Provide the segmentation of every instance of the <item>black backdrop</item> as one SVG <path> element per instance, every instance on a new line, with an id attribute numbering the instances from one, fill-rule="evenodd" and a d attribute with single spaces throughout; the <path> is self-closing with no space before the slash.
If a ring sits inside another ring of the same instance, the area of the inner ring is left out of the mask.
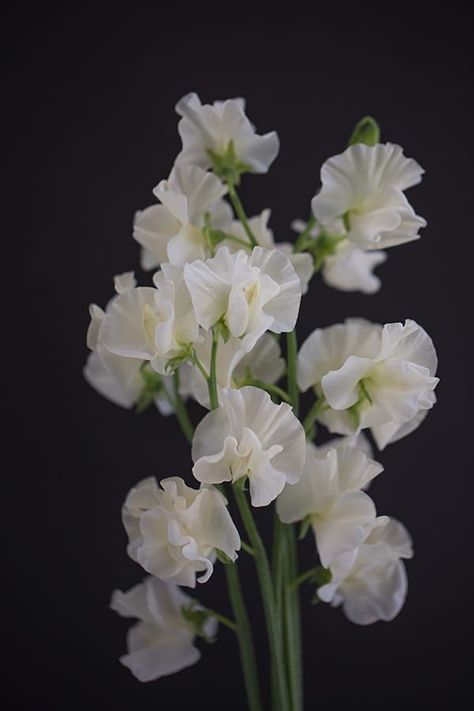
<path id="1" fill-rule="evenodd" d="M 182 709 L 195 700 L 210 708 L 245 709 L 238 659 L 231 633 L 224 631 L 197 666 L 153 684 L 141 685 L 116 660 L 125 648 L 126 623 L 107 609 L 112 588 L 126 589 L 143 577 L 140 569 L 127 558 L 119 508 L 129 487 L 145 475 L 167 476 L 189 472 L 189 452 L 175 422 L 150 411 L 141 416 L 116 408 L 87 387 L 82 378 L 89 301 L 104 304 L 112 292 L 112 275 L 136 266 L 138 251 L 130 235 L 133 212 L 151 203 L 151 188 L 168 173 L 179 147 L 173 104 L 186 92 L 196 89 L 205 100 L 246 95 L 249 115 L 260 131 L 278 130 L 282 150 L 268 177 L 248 176 L 241 193 L 250 214 L 273 204 L 272 224 L 280 240 L 288 238 L 291 218 L 306 215 L 323 159 L 341 150 L 356 120 L 370 112 L 381 122 L 383 139 L 399 143 L 427 169 L 423 184 L 411 192 L 412 203 L 429 222 L 420 241 L 390 251 L 388 262 L 379 269 L 384 285 L 379 295 L 344 294 L 325 288 L 317 278 L 304 302 L 299 335 L 354 314 L 385 322 L 415 317 L 435 339 L 440 359 L 439 404 L 417 432 L 379 455 L 387 470 L 372 487 L 379 511 L 399 517 L 413 534 L 417 555 L 408 565 L 410 588 L 406 606 L 394 623 L 358 628 L 328 606 L 310 607 L 304 592 L 306 677 L 308 708 L 329 709 L 467 708 L 469 681 L 468 625 L 472 606 L 471 565 L 472 476 L 467 431 L 470 354 L 467 341 L 472 204 L 469 27 L 467 15 L 453 2 L 446 11 L 418 12 L 414 5 L 356 3 L 352 9 L 292 3 L 283 8 L 229 2 L 217 4 L 125 2 L 36 7 L 28 11 L 17 3 L 3 5 L 2 73 L 4 121 L 2 239 L 4 289 L 2 392 L 6 392 L 2 522 L 5 526 L 2 549 L 4 647 L 10 668 L 2 673 L 2 709 Z M 198 593 L 207 604 L 228 610 L 221 569 Z M 243 563 L 259 644 L 264 655 L 260 608 L 250 563 Z M 303 549 L 303 564 L 309 565 L 313 551 L 309 538 Z"/>

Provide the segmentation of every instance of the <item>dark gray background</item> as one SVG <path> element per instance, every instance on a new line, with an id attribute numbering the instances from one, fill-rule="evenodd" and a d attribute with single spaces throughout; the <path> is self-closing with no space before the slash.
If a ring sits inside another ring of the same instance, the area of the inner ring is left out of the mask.
<path id="1" fill-rule="evenodd" d="M 471 319 L 467 308 L 472 269 L 469 248 L 472 238 L 472 127 L 468 17 L 459 4 L 422 14 L 414 5 L 357 3 L 352 9 L 337 5 L 287 3 L 284 10 L 257 3 L 117 3 L 40 5 L 31 10 L 15 2 L 3 5 L 2 74 L 3 159 L 4 171 L 2 230 L 4 288 L 2 392 L 6 392 L 3 488 L 3 619 L 8 635 L 3 644 L 10 666 L 2 675 L 2 709 L 183 709 L 199 699 L 210 708 L 245 709 L 238 659 L 232 635 L 223 630 L 218 643 L 204 650 L 203 660 L 193 668 L 154 684 L 140 685 L 116 660 L 125 648 L 126 623 L 107 609 L 112 588 L 125 589 L 142 578 L 142 571 L 127 558 L 119 508 L 129 487 L 144 476 L 189 475 L 190 453 L 174 422 L 150 411 L 141 416 L 116 408 L 87 387 L 82 380 L 89 301 L 103 305 L 112 293 L 112 275 L 137 266 L 138 250 L 131 238 L 132 213 L 152 202 L 151 188 L 168 173 L 179 147 L 173 104 L 186 92 L 196 89 L 205 101 L 242 95 L 247 98 L 249 115 L 260 131 L 278 130 L 282 150 L 268 177 L 246 177 L 241 194 L 250 214 L 273 205 L 272 225 L 279 239 L 288 239 L 290 219 L 307 214 L 323 160 L 342 149 L 355 122 L 369 112 L 381 122 L 383 139 L 399 143 L 427 169 L 423 183 L 409 197 L 428 224 L 420 241 L 390 250 L 388 262 L 379 269 L 384 284 L 379 295 L 344 294 L 327 288 L 317 278 L 304 302 L 299 335 L 352 315 L 383 322 L 415 318 L 433 335 L 440 356 L 439 404 L 418 431 L 379 455 L 387 470 L 372 487 L 379 512 L 399 517 L 414 535 L 416 558 L 408 564 L 410 587 L 406 606 L 395 622 L 361 629 L 328 606 L 309 607 L 310 590 L 303 593 L 307 707 L 325 709 L 466 708 L 470 681 L 468 625 L 472 607 L 472 478 L 467 403 L 472 359 L 467 340 Z M 222 569 L 198 592 L 204 602 L 228 611 Z M 261 613 L 251 564 L 242 563 L 260 648 L 265 657 Z M 303 566 L 312 564 L 313 548 L 309 537 L 303 548 Z"/>

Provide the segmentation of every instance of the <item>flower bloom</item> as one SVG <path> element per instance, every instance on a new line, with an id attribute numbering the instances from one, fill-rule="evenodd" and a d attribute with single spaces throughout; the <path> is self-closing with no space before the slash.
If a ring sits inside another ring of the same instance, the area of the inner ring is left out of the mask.
<path id="1" fill-rule="evenodd" d="M 284 403 L 277 406 L 266 392 L 251 386 L 245 386 L 238 390 L 223 390 L 220 394 L 220 407 L 206 415 L 196 429 L 192 447 L 193 473 L 197 480 L 205 483 L 235 482 L 243 477 L 248 476 L 252 506 L 266 506 L 280 494 L 286 483 L 294 483 L 300 478 L 305 456 L 305 437 L 303 427 L 294 415 L 290 406 Z"/>
<path id="2" fill-rule="evenodd" d="M 426 226 L 425 220 L 417 216 L 404 195 L 404 191 L 420 182 L 423 170 L 415 160 L 406 158 L 401 147 L 393 144 L 379 144 L 372 146 L 359 143 L 348 148 L 341 154 L 334 156 L 324 163 L 321 170 L 321 191 L 312 199 L 312 211 L 323 227 L 335 219 L 344 217 L 348 227 L 347 238 L 357 246 L 365 250 L 391 247 L 417 239 L 419 228 Z"/>
<path id="3" fill-rule="evenodd" d="M 120 356 L 148 361 L 157 372 L 165 374 L 169 360 L 182 357 L 189 345 L 201 340 L 190 297 L 184 282 L 182 268 L 167 263 L 162 265 L 162 270 L 154 275 L 153 280 L 156 288 L 144 287 L 129 289 L 116 298 L 107 312 L 102 328 L 103 341 L 108 350 Z"/>
<path id="4" fill-rule="evenodd" d="M 129 629 L 127 636 L 127 654 L 120 658 L 121 663 L 128 668 L 139 681 L 148 682 L 177 672 L 196 663 L 202 657 L 199 651 L 194 645 L 196 631 L 192 623 L 183 617 L 182 610 L 192 604 L 192 600 L 175 585 L 149 576 L 144 581 L 125 592 L 118 590 L 113 591 L 110 607 L 123 617 L 137 618 L 139 621 Z M 217 629 L 217 621 L 210 616 L 204 623 L 203 631 L 206 636 L 213 637 Z"/>
<path id="5" fill-rule="evenodd" d="M 184 96 L 176 105 L 176 112 L 182 117 L 178 125 L 178 129 L 183 147 L 176 159 L 176 164 L 191 164 L 206 169 L 212 165 L 209 151 L 221 156 L 225 154 L 231 141 L 238 160 L 248 166 L 255 173 L 266 173 L 279 152 L 279 140 L 275 131 L 262 136 L 257 135 L 254 127 L 245 115 L 245 102 L 243 98 L 231 99 L 202 105 L 197 93 L 191 93 Z"/>
<path id="6" fill-rule="evenodd" d="M 205 261 L 197 260 L 184 266 L 184 278 L 189 291 L 198 323 L 207 331 L 219 322 L 223 323 L 231 335 L 239 338 L 244 337 L 245 346 L 249 351 L 266 329 L 278 333 L 294 330 L 301 298 L 301 286 L 300 281 L 288 259 L 276 250 L 266 250 L 256 246 L 250 255 L 243 250 L 232 253 L 224 246 L 219 249 L 214 257 Z"/>
<path id="7" fill-rule="evenodd" d="M 168 179 L 160 182 L 153 192 L 162 204 L 149 207 L 135 215 L 133 237 L 143 246 L 141 262 L 144 269 L 152 269 L 167 261 L 173 264 L 182 265 L 189 261 L 210 256 L 209 249 L 204 231 L 206 212 L 213 228 L 220 229 L 229 224 L 232 218 L 231 207 L 221 198 L 227 191 L 227 187 L 214 175 L 194 165 L 180 165 L 173 168 Z"/>
<path id="8" fill-rule="evenodd" d="M 409 433 L 418 426 L 426 413 L 435 403 L 434 389 L 439 381 L 436 377 L 437 357 L 431 338 L 416 322 L 407 319 L 404 324 L 394 323 L 383 326 L 360 319 L 348 319 L 345 323 L 314 331 L 303 344 L 298 356 L 298 382 L 301 390 L 306 391 L 311 385 L 319 397 L 324 396 L 325 404 L 317 418 L 333 432 L 347 434 L 369 426 L 380 449 Z"/>
<path id="9" fill-rule="evenodd" d="M 140 375 L 140 371 L 143 361 L 139 360 L 131 360 L 115 354 L 108 350 L 103 341 L 103 325 L 106 314 L 111 308 L 117 297 L 114 297 L 107 306 L 105 312 L 95 304 L 90 304 L 90 312 L 91 320 L 87 334 L 87 344 L 91 351 L 89 355 L 83 372 L 86 380 L 93 388 L 103 396 L 114 403 L 123 407 L 130 408 L 136 403 L 143 386 L 143 381 Z M 114 278 L 116 292 L 120 295 L 135 287 L 135 280 L 133 272 L 127 272 Z"/>
<path id="10" fill-rule="evenodd" d="M 122 519 L 129 538 L 128 553 L 130 557 L 140 563 L 146 571 L 162 579 L 195 588 L 197 572 L 202 574 L 198 582 L 206 582 L 212 574 L 217 550 L 221 551 L 232 560 L 236 559 L 240 544 L 239 534 L 226 507 L 227 502 L 223 495 L 213 487 L 202 487 L 198 490 L 188 487 L 180 477 L 173 477 L 162 480 L 159 488 L 154 478 L 145 479 L 129 492 L 122 510 Z"/>
<path id="11" fill-rule="evenodd" d="M 307 443 L 305 463 L 301 477 L 295 484 L 287 485 L 277 499 L 277 512 L 283 523 L 292 523 L 306 519 L 312 525 L 321 562 L 326 569 L 335 557 L 353 551 L 359 547 L 375 523 L 376 513 L 372 499 L 360 489 L 366 488 L 370 481 L 383 470 L 383 466 L 369 458 L 364 451 L 348 443 L 346 438 L 327 445 L 322 451 L 310 442 Z"/>
<path id="12" fill-rule="evenodd" d="M 401 523 L 393 519 L 388 519 L 385 525 L 373 528 L 359 548 L 355 557 L 350 553 L 339 556 L 331 563 L 331 581 L 317 590 L 319 598 L 325 602 L 329 602 L 334 606 L 342 605 L 344 613 L 351 622 L 362 625 L 372 624 L 377 621 L 391 621 L 401 610 L 407 594 L 407 580 L 405 568 L 401 559 L 411 558 L 413 554 L 410 535 Z"/>
<path id="13" fill-rule="evenodd" d="M 379 290 L 381 283 L 379 278 L 373 274 L 374 268 L 386 260 L 386 252 L 376 250 L 366 251 L 357 247 L 348 239 L 342 219 L 336 219 L 323 227 L 317 223 L 310 231 L 310 235 L 315 241 L 317 247 L 319 238 L 323 241 L 331 243 L 329 250 L 326 245 L 327 254 L 323 256 L 321 273 L 323 280 L 328 286 L 344 291 L 360 291 L 367 294 L 372 294 Z M 301 233 L 306 229 L 306 222 L 297 219 L 292 222 L 291 226 L 296 232 Z M 294 254 L 294 257 L 303 255 Z"/>

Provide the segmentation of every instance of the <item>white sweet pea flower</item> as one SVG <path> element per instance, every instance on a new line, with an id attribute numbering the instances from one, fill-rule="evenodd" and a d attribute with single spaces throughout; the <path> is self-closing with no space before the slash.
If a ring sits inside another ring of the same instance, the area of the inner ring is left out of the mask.
<path id="1" fill-rule="evenodd" d="M 305 456 L 305 437 L 303 427 L 294 415 L 290 406 L 284 403 L 276 405 L 267 393 L 255 387 L 245 386 L 238 390 L 223 390 L 220 394 L 220 407 L 206 415 L 196 429 L 193 442 L 192 457 L 194 462 L 193 473 L 197 480 L 205 483 L 235 482 L 244 477 L 248 476 L 252 506 L 266 506 L 280 494 L 286 483 L 294 483 L 300 478 Z"/>
<path id="2" fill-rule="evenodd" d="M 300 280 L 301 284 L 302 294 L 307 292 L 309 283 L 314 271 L 313 260 L 310 254 L 304 252 L 300 253 L 294 253 L 292 242 L 275 242 L 273 231 L 268 226 L 271 213 L 271 209 L 264 209 L 260 214 L 252 217 L 248 220 L 250 228 L 259 246 L 268 249 L 275 249 L 283 254 L 288 258 Z M 225 229 L 228 233 L 246 242 L 248 238 L 241 222 L 239 221 L 234 221 Z M 239 245 L 231 240 L 226 240 L 222 244 L 229 247 L 229 251 L 236 251 Z M 249 244 L 249 252 L 252 248 Z"/>
<path id="3" fill-rule="evenodd" d="M 240 538 L 237 530 L 226 507 L 227 501 L 215 487 L 202 487 L 198 490 L 188 487 L 180 477 L 173 477 L 160 481 L 160 489 L 154 478 L 145 479 L 129 492 L 122 510 L 122 519 L 129 538 L 128 553 L 132 559 L 141 564 L 146 571 L 162 579 L 181 585 L 195 587 L 197 574 L 202 573 L 197 582 L 206 582 L 212 574 L 217 550 L 221 551 L 233 561 L 238 557 L 236 551 L 240 549 Z"/>
<path id="4" fill-rule="evenodd" d="M 268 333 L 264 333 L 259 339 L 250 352 L 245 349 L 240 338 L 231 337 L 227 342 L 221 342 L 217 351 L 216 376 L 218 391 L 227 388 L 238 388 L 245 384 L 248 379 L 261 380 L 268 384 L 276 383 L 281 377 L 285 369 L 285 362 L 281 355 L 280 347 L 276 339 Z M 197 368 L 193 368 L 189 384 L 189 388 L 194 398 L 202 405 L 209 408 L 209 394 L 207 382 Z M 202 363 L 206 365 L 210 363 L 212 343 L 212 333 L 208 331 L 202 344 L 196 346 L 196 353 Z"/>
<path id="5" fill-rule="evenodd" d="M 257 135 L 254 127 L 245 115 L 245 101 L 241 98 L 231 99 L 202 105 L 197 93 L 191 93 L 184 96 L 176 105 L 176 112 L 182 117 L 178 125 L 178 130 L 184 146 L 176 159 L 176 164 L 192 164 L 206 169 L 212 166 L 209 151 L 222 157 L 226 152 L 231 142 L 238 161 L 248 166 L 251 171 L 258 173 L 266 173 L 279 152 L 279 140 L 275 131 L 262 136 Z"/>
<path id="6" fill-rule="evenodd" d="M 141 264 L 144 269 L 152 269 L 165 262 L 182 265 L 195 259 L 204 259 L 211 254 L 203 229 L 206 213 L 213 228 L 220 229 L 229 224 L 232 218 L 231 207 L 221 198 L 227 191 L 227 187 L 214 175 L 194 165 L 180 165 L 173 168 L 168 179 L 160 182 L 153 192 L 162 204 L 149 207 L 135 214 L 133 237 L 143 246 Z"/>
<path id="7" fill-rule="evenodd" d="M 312 385 L 318 397 L 325 396 L 325 406 L 317 417 L 332 432 L 347 434 L 369 426 L 380 449 L 418 427 L 422 419 L 421 413 L 431 408 L 435 402 L 434 390 L 439 379 L 434 376 L 437 366 L 437 357 L 431 338 L 415 321 L 408 320 L 403 324 L 395 323 L 382 326 L 358 319 L 348 319 L 345 323 L 314 331 L 302 345 L 298 358 L 298 382 L 301 390 L 305 391 Z"/>
<path id="8" fill-rule="evenodd" d="M 108 350 L 120 356 L 148 361 L 157 372 L 165 374 L 168 362 L 172 359 L 183 357 L 191 344 L 199 342 L 201 338 L 189 294 L 184 281 L 182 268 L 167 263 L 162 265 L 162 270 L 154 275 L 153 280 L 156 288 L 142 287 L 127 290 L 116 298 L 108 310 L 102 326 L 102 335 L 103 341 Z"/>
<path id="9" fill-rule="evenodd" d="M 306 459 L 301 478 L 294 484 L 286 486 L 278 498 L 276 506 L 279 517 L 285 523 L 292 523 L 306 519 L 312 526 L 315 536 L 318 551 L 322 565 L 327 568 L 335 557 L 356 550 L 366 537 L 367 533 L 375 524 L 376 512 L 374 504 L 370 497 L 362 491 L 383 469 L 382 465 L 369 458 L 362 450 L 350 445 L 347 440 L 331 443 L 322 451 L 309 441 L 306 446 Z"/>
<path id="10" fill-rule="evenodd" d="M 318 245 L 321 245 L 321 260 L 322 264 L 321 273 L 324 281 L 328 286 L 344 291 L 360 291 L 367 294 L 372 294 L 379 290 L 381 283 L 379 278 L 373 274 L 374 268 L 385 261 L 387 257 L 386 252 L 373 250 L 368 252 L 358 248 L 347 238 L 343 220 L 337 218 L 323 228 L 317 223 L 310 231 L 309 236 L 315 240 L 314 245 L 318 253 Z M 306 223 L 301 220 L 294 220 L 290 226 L 299 234 L 306 229 Z M 320 237 L 323 242 L 317 242 Z"/>
<path id="11" fill-rule="evenodd" d="M 205 261 L 197 260 L 184 266 L 184 278 L 191 297 L 197 320 L 204 329 L 208 330 L 220 322 L 226 326 L 232 336 L 244 338 L 245 347 L 250 350 L 266 329 L 278 333 L 294 330 L 301 298 L 301 286 L 300 281 L 288 259 L 276 250 L 266 250 L 256 246 L 250 255 L 243 250 L 233 253 L 225 246 L 219 249 L 214 257 Z"/>
<path id="12" fill-rule="evenodd" d="M 418 230 L 426 225 L 425 219 L 417 216 L 404 195 L 404 191 L 420 182 L 424 170 L 412 159 L 405 158 L 401 147 L 393 144 L 379 144 L 372 146 L 358 143 L 349 147 L 342 154 L 331 157 L 321 168 L 322 189 L 312 200 L 312 210 L 319 223 L 325 226 L 336 218 L 344 218 L 348 228 L 347 238 L 361 249 L 379 249 L 398 245 L 419 238 Z"/>
<path id="13" fill-rule="evenodd" d="M 411 558 L 413 554 L 410 535 L 401 523 L 393 519 L 389 519 L 386 524 L 373 528 L 359 549 L 355 558 L 350 553 L 339 556 L 331 564 L 331 582 L 319 588 L 317 592 L 320 599 L 335 606 L 342 605 L 346 617 L 355 624 L 366 625 L 379 621 L 391 621 L 400 611 L 407 595 L 407 578 L 402 558 Z"/>
<path id="14" fill-rule="evenodd" d="M 127 654 L 120 657 L 120 662 L 129 669 L 140 682 L 152 681 L 180 671 L 196 663 L 201 657 L 199 650 L 194 646 L 196 627 L 181 614 L 192 605 L 195 610 L 203 609 L 194 604 L 192 599 L 182 592 L 178 586 L 149 576 L 144 581 L 125 592 L 118 590 L 113 591 L 110 607 L 123 617 L 137 618 L 138 622 L 129 629 L 127 636 Z M 203 625 L 202 634 L 209 638 L 215 637 L 217 629 L 217 620 L 208 616 Z"/>
<path id="15" fill-rule="evenodd" d="M 91 304 L 89 308 L 91 319 L 87 334 L 87 345 L 92 351 L 89 355 L 83 371 L 83 375 L 88 383 L 105 398 L 118 405 L 129 409 L 136 403 L 144 384 L 140 372 L 142 361 L 124 358 L 111 352 L 105 347 L 102 337 L 102 326 L 107 313 L 95 304 Z M 121 294 L 135 287 L 135 279 L 132 271 L 114 277 L 116 293 Z M 115 296 L 106 307 L 106 311 L 109 311 L 116 298 Z"/>

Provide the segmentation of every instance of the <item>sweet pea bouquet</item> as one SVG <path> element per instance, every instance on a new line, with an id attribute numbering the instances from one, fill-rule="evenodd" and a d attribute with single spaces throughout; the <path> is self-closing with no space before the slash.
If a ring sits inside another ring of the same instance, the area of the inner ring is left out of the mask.
<path id="1" fill-rule="evenodd" d="M 401 522 L 378 513 L 368 490 L 383 468 L 374 458 L 371 440 L 379 450 L 416 430 L 435 402 L 437 357 L 430 336 L 413 320 L 382 325 L 357 318 L 313 331 L 298 349 L 296 327 L 301 299 L 314 275 L 338 290 L 375 293 L 381 284 L 373 269 L 386 260 L 386 249 L 415 240 L 426 223 L 409 204 L 404 192 L 420 182 L 424 170 L 397 145 L 381 142 L 378 124 L 368 116 L 357 124 L 345 150 L 324 163 L 308 221 L 296 220 L 291 224 L 298 237 L 292 242 L 277 242 L 269 226 L 270 210 L 248 218 L 237 191 L 245 173 L 266 173 L 280 150 L 276 132 L 259 135 L 247 117 L 243 98 L 202 104 L 197 94 L 188 94 L 176 106 L 182 148 L 169 175 L 154 188 L 155 204 L 135 213 L 133 237 L 141 246 L 141 268 L 154 272 L 149 286 L 137 286 L 133 271 L 114 277 L 115 294 L 104 309 L 92 304 L 87 341 L 90 352 L 84 371 L 87 381 L 101 394 L 119 406 L 141 410 L 155 406 L 163 416 L 174 415 L 191 447 L 193 469 L 182 478 L 169 471 L 161 481 L 145 477 L 127 494 L 122 512 L 130 556 L 149 575 L 128 592 L 114 591 L 111 605 L 120 615 L 135 618 L 121 662 L 141 681 L 151 681 L 184 669 L 201 659 L 195 640 L 214 641 L 219 623 L 236 635 L 249 709 L 260 711 L 269 698 L 275 711 L 303 710 L 301 634 L 299 588 L 304 583 L 313 585 L 314 599 L 339 607 L 351 622 L 361 625 L 392 620 L 403 606 L 408 587 L 403 560 L 412 557 L 411 537 Z M 239 555 L 254 558 L 268 634 L 271 678 L 262 690 L 239 568 Z M 233 618 L 200 603 L 189 591 L 199 585 L 208 584 L 218 563 L 224 566 Z M 270 555 L 258 530 L 259 508 L 274 506 L 274 533 Z M 298 568 L 297 540 L 311 533 L 315 540 L 314 566 L 304 572 Z M 195 426 L 186 407 L 191 398 L 202 406 L 202 420 Z M 304 414 L 300 410 L 300 393 L 312 392 L 312 403 Z M 322 444 L 315 441 L 322 425 L 335 436 Z"/>

